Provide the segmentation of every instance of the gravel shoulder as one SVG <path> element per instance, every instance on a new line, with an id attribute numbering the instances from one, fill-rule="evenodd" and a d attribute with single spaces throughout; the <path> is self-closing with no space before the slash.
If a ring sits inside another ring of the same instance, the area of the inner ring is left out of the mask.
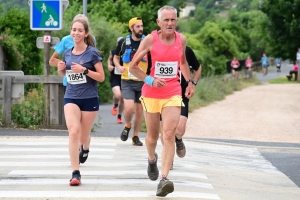
<path id="1" fill-rule="evenodd" d="M 227 96 L 224 100 L 216 102 L 204 107 L 198 109 L 189 114 L 186 130 L 185 137 L 196 138 L 226 139 L 235 140 L 243 140 L 261 142 L 273 142 L 296 143 L 300 143 L 300 88 L 298 84 L 267 84 L 265 85 L 253 86 L 234 93 L 234 94 Z"/>

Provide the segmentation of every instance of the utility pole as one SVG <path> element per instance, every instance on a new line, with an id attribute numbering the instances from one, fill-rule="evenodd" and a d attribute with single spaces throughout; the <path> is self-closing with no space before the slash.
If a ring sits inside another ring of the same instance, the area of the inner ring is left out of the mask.
<path id="1" fill-rule="evenodd" d="M 44 113 L 45 111 L 45 123 L 46 125 L 50 125 L 50 88 L 50 84 L 46 84 L 45 82 L 44 86 L 45 98 Z M 45 76 L 49 76 L 50 74 L 50 67 L 49 63 L 50 57 L 50 43 L 48 42 L 44 42 L 44 74 Z M 52 36 L 51 35 L 52 31 L 47 31 L 49 30 L 45 31 L 44 32 L 44 37 Z"/>
<path id="2" fill-rule="evenodd" d="M 83 0 L 83 13 L 86 17 L 87 15 L 87 0 Z"/>

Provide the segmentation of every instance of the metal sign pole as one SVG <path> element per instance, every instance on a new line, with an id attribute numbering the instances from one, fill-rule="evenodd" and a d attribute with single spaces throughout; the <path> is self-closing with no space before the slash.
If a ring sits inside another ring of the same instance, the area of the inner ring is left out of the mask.
<path id="1" fill-rule="evenodd" d="M 83 13 L 86 17 L 87 15 L 87 0 L 83 0 Z"/>
<path id="2" fill-rule="evenodd" d="M 35 30 L 44 31 L 44 37 L 42 41 L 39 37 L 36 42 L 38 47 L 44 47 L 44 75 L 49 77 L 50 73 L 50 67 L 49 63 L 50 57 L 50 47 L 59 41 L 59 38 L 55 38 L 55 41 L 51 41 L 51 32 L 55 30 L 62 30 L 62 23 L 63 13 L 69 5 L 69 0 L 29 0 L 28 3 L 30 7 L 30 29 Z M 45 113 L 45 124 L 50 125 L 51 118 L 50 113 L 51 102 L 50 101 L 51 98 L 50 93 L 51 88 L 49 83 L 44 84 L 45 100 L 45 107 L 44 105 Z M 43 42 L 43 44 L 40 43 Z"/>
<path id="3" fill-rule="evenodd" d="M 50 125 L 50 84 L 46 84 L 45 82 L 44 86 L 45 98 L 45 108 L 44 106 L 45 110 L 45 123 L 46 125 Z M 50 74 L 50 67 L 49 63 L 50 57 L 50 47 L 51 43 L 49 42 L 44 42 L 44 74 L 45 76 L 49 76 Z M 51 36 L 51 31 L 44 31 L 44 37 L 47 36 Z"/>

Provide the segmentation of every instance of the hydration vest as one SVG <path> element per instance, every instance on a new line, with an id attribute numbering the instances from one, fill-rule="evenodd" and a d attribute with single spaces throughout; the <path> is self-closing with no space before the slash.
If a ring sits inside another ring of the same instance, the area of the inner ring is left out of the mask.
<path id="1" fill-rule="evenodd" d="M 123 50 L 123 46 L 125 43 L 125 48 L 124 52 L 122 56 L 122 61 L 125 63 L 129 63 L 131 60 L 130 61 L 132 49 L 131 43 L 131 39 L 130 36 L 132 35 L 127 35 L 124 42 L 123 43 L 121 47 L 121 50 Z M 145 37 L 145 35 L 142 35 L 141 42 Z M 141 61 L 142 62 L 146 62 L 146 61 L 143 57 Z"/>

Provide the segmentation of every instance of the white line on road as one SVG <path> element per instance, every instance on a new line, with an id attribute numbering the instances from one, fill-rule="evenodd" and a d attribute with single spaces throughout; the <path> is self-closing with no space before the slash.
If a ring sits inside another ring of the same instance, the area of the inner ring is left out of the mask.
<path id="1" fill-rule="evenodd" d="M 155 191 L 77 191 L 74 190 L 70 191 L 0 191 L 0 197 L 5 198 L 16 198 L 20 197 L 33 198 L 41 198 L 45 197 L 50 198 L 63 198 L 67 197 L 72 198 L 114 198 L 118 197 L 127 198 L 136 198 L 141 197 L 139 198 L 155 197 Z M 189 199 L 187 198 L 203 199 L 207 199 L 220 200 L 219 196 L 216 194 L 192 192 L 185 192 L 181 191 L 177 192 L 175 191 L 166 197 L 178 198 L 182 198 Z"/>
<path id="2" fill-rule="evenodd" d="M 69 179 L 16 179 L 3 179 L 1 180 L 0 181 L 0 185 L 4 186 L 7 185 L 68 185 L 69 183 Z M 106 185 L 139 185 L 141 184 L 148 185 L 146 184 L 155 185 L 158 183 L 154 181 L 147 181 L 144 179 L 112 179 L 84 179 L 83 181 L 82 179 L 82 184 L 87 185 L 99 185 L 97 184 Z M 176 186 L 178 185 L 186 187 L 196 187 L 210 189 L 214 189 L 212 185 L 208 183 L 204 183 L 200 182 L 190 181 L 172 180 Z"/>
<path id="3" fill-rule="evenodd" d="M 50 154 L 43 154 L 41 155 L 0 155 L 0 158 L 4 158 L 7 159 L 12 158 L 29 159 L 27 158 L 34 159 L 47 159 L 51 158 L 60 159 L 60 158 L 69 159 L 70 157 L 70 156 L 66 154 L 67 155 Z M 89 159 L 95 159 L 93 158 L 102 159 L 113 159 L 113 156 L 107 155 L 89 155 Z"/>
<path id="4" fill-rule="evenodd" d="M 0 146 L 16 146 L 14 145 L 23 146 L 51 146 L 55 145 L 68 146 L 68 142 L 41 142 L 37 141 L 35 142 L 0 142 Z M 91 142 L 91 146 L 106 146 L 104 147 L 110 146 L 114 146 L 118 145 L 116 143 L 102 142 Z"/>
<path id="5" fill-rule="evenodd" d="M 60 166 L 62 167 L 71 165 L 71 162 L 0 162 L 0 166 L 20 166 L 29 167 L 54 166 Z M 107 167 L 147 167 L 147 162 L 103 162 L 87 162 L 83 165 L 86 167 L 92 166 Z M 173 166 L 175 167 L 173 168 L 180 169 L 178 168 L 185 169 L 200 169 L 202 168 L 196 165 L 181 164 L 177 164 Z M 158 165 L 159 168 L 161 166 L 159 162 Z"/>
<path id="6" fill-rule="evenodd" d="M 58 148 L 54 147 L 50 148 L 38 148 L 40 147 L 34 148 L 0 148 L 0 151 L 3 152 L 21 152 L 30 151 L 47 152 L 68 152 L 69 150 L 67 146 L 64 148 Z M 114 149 L 106 149 L 94 148 L 90 148 L 90 151 L 97 152 L 113 152 L 116 150 Z"/>
<path id="7" fill-rule="evenodd" d="M 147 173 L 146 169 L 144 170 L 132 170 L 116 171 L 112 170 L 94 171 L 89 170 L 85 171 L 86 170 L 81 170 L 81 174 L 93 176 L 102 175 L 108 175 L 112 176 L 121 175 L 146 175 Z M 8 174 L 11 175 L 23 175 L 27 176 L 34 175 L 70 175 L 70 170 L 13 170 Z M 174 173 L 170 170 L 170 176 L 174 176 L 179 177 L 183 176 L 184 177 L 197 178 L 204 179 L 208 179 L 206 175 L 197 173 L 198 172 L 192 173 L 194 172 L 186 172 Z"/>

